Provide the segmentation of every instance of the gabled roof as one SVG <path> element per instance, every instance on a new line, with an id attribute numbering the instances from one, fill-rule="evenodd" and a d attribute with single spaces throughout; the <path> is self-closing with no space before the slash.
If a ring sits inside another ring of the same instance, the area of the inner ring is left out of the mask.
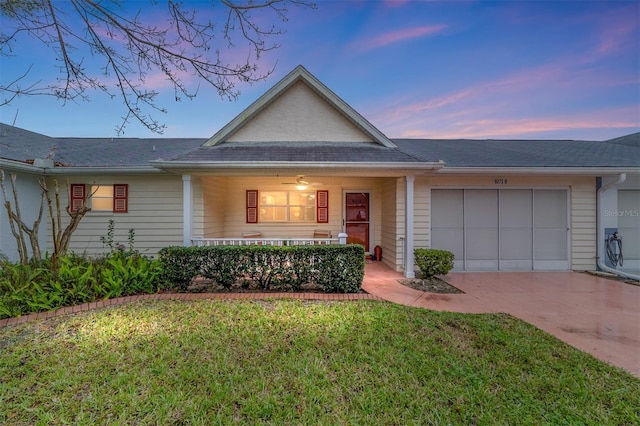
<path id="1" fill-rule="evenodd" d="M 378 144 L 391 148 L 395 147 L 391 140 L 345 102 L 302 66 L 299 65 L 247 108 L 226 125 L 206 142 L 204 146 L 212 146 L 224 142 L 232 135 L 263 111 L 272 103 L 298 82 L 302 82 L 342 115 L 357 128 Z"/>

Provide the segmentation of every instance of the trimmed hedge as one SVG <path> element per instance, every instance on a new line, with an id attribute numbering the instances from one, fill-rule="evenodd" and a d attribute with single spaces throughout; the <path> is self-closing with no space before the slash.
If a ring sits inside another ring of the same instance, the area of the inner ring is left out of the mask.
<path id="1" fill-rule="evenodd" d="M 431 277 L 437 275 L 445 275 L 453 269 L 454 263 L 454 254 L 448 251 L 436 249 L 416 248 L 414 251 L 414 255 L 415 263 L 419 268 L 424 278 Z"/>
<path id="2" fill-rule="evenodd" d="M 305 284 L 317 284 L 324 292 L 343 293 L 360 292 L 364 276 L 364 248 L 359 245 L 270 246 L 250 245 L 251 246 L 165 247 L 159 253 L 159 259 L 163 267 L 164 279 L 169 288 L 180 291 L 186 291 L 193 279 L 199 276 L 212 280 L 228 289 L 236 282 L 251 281 L 263 290 L 277 289 L 297 291 Z"/>

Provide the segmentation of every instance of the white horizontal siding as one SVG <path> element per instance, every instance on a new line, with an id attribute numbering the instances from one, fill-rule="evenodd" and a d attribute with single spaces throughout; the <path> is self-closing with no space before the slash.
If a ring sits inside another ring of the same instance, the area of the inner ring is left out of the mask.
<path id="1" fill-rule="evenodd" d="M 595 179 L 583 179 L 574 181 L 571 188 L 571 269 L 576 270 L 593 270 L 596 266 L 596 200 Z"/>
<path id="2" fill-rule="evenodd" d="M 414 202 L 414 246 L 417 248 L 423 248 L 430 247 L 430 228 L 431 224 L 430 217 L 430 199 L 431 195 L 429 190 L 428 181 L 424 178 L 417 178 L 415 182 L 414 193 L 415 191 Z"/>
<path id="3" fill-rule="evenodd" d="M 129 184 L 129 212 L 118 214 L 103 212 L 89 212 L 81 221 L 71 239 L 70 250 L 79 254 L 98 255 L 107 252 L 99 237 L 106 236 L 109 220 L 114 220 L 114 242 L 128 246 L 129 229 L 135 230 L 134 247 L 145 255 L 155 255 L 160 248 L 170 245 L 182 245 L 182 205 L 182 181 L 180 176 L 122 176 L 114 177 L 76 176 L 69 178 L 69 183 L 90 185 L 95 184 L 110 185 L 116 183 Z M 47 247 L 51 253 L 53 245 L 51 234 L 51 225 L 49 221 Z M 67 197 L 65 186 L 61 185 L 61 204 L 66 207 Z M 63 212 L 63 228 L 68 224 L 68 216 Z"/>
<path id="4" fill-rule="evenodd" d="M 396 215 L 397 179 L 394 178 L 384 179 L 381 189 L 381 194 L 380 198 L 382 203 L 380 225 L 381 223 L 381 234 L 380 245 L 382 249 L 382 259 L 384 263 L 397 270 L 401 262 L 401 254 L 398 245 L 399 242 L 397 230 L 397 223 L 398 219 Z"/>

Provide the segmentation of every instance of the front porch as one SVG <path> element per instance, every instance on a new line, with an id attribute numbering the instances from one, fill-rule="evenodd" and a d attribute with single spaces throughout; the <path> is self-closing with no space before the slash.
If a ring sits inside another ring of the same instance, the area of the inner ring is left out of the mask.
<path id="1" fill-rule="evenodd" d="M 297 245 L 348 244 L 354 243 L 364 245 L 366 254 L 372 254 L 378 245 L 383 253 L 382 259 L 385 264 L 397 271 L 412 277 L 414 269 L 413 258 L 405 253 L 413 253 L 414 239 L 414 203 L 413 176 L 355 176 L 345 177 L 316 175 L 308 179 L 314 183 L 302 189 L 290 184 L 296 176 L 251 175 L 247 176 L 183 175 L 183 203 L 184 225 L 183 244 L 199 246 L 256 245 L 284 246 Z M 283 201 L 281 206 L 266 200 L 280 196 Z"/>

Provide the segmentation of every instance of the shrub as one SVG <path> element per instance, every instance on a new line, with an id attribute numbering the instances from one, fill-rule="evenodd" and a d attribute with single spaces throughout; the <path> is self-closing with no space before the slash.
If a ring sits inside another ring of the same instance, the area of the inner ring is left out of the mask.
<path id="1" fill-rule="evenodd" d="M 422 274 L 426 278 L 438 275 L 445 275 L 450 272 L 454 265 L 454 254 L 448 251 L 436 249 L 416 248 L 414 251 L 414 259 Z"/>
<path id="2" fill-rule="evenodd" d="M 322 287 L 324 292 L 343 293 L 354 293 L 360 290 L 364 278 L 365 256 L 364 246 L 354 244 L 353 245 L 331 246 L 333 245 L 320 246 L 320 252 L 319 261 L 314 264 L 314 269 L 317 270 L 316 281 Z"/>
<path id="3" fill-rule="evenodd" d="M 160 262 L 156 260 L 152 260 L 140 255 L 134 255 L 132 256 L 113 256 L 108 258 L 101 272 L 100 278 L 100 295 L 106 298 L 110 298 L 138 294 L 145 294 L 154 293 L 158 290 L 162 271 Z"/>
<path id="4" fill-rule="evenodd" d="M 160 249 L 158 256 L 161 265 L 163 286 L 167 289 L 181 291 L 186 291 L 189 285 L 194 278 L 202 274 L 203 264 L 203 256 L 205 247 L 193 247 L 171 246 Z"/>
<path id="5" fill-rule="evenodd" d="M 200 248 L 196 251 L 201 254 L 198 258 L 201 263 L 200 268 L 203 277 L 213 280 L 227 289 L 230 289 L 232 285 L 236 282 L 238 276 L 243 274 L 242 252 L 236 249 L 232 246 L 222 246 L 215 249 L 217 250 L 208 250 L 205 248 Z"/>
<path id="6" fill-rule="evenodd" d="M 167 247 L 160 250 L 159 257 L 162 264 L 164 280 L 170 288 L 180 291 L 185 291 L 193 279 L 199 276 L 211 279 L 228 289 L 235 283 L 245 280 L 253 281 L 260 289 L 268 290 L 276 287 L 285 290 L 299 290 L 304 283 L 316 283 L 326 292 L 356 292 L 360 290 L 364 275 L 364 249 L 358 245 L 346 245 L 286 246 L 282 247 L 253 245 L 247 246 L 175 247 Z"/>
<path id="7" fill-rule="evenodd" d="M 0 266 L 0 318 L 13 317 L 35 312 L 51 310 L 66 306 L 127 295 L 157 292 L 160 281 L 160 262 L 138 255 L 113 254 L 105 258 L 91 258 L 69 254 L 59 258 L 58 268 L 55 273 L 51 259 L 45 259 L 41 261 L 32 261 L 26 265 L 2 262 Z"/>

